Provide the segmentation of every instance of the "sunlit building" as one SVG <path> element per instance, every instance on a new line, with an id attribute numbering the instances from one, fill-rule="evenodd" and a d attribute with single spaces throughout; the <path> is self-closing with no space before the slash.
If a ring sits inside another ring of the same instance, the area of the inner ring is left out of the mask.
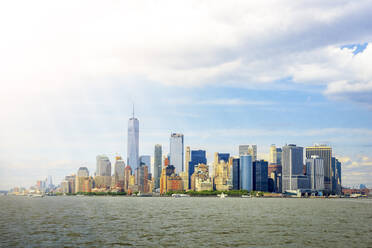
<path id="1" fill-rule="evenodd" d="M 258 160 L 257 159 L 257 145 L 239 145 L 239 156 L 247 155 L 251 155 L 252 157 L 252 161 Z"/>
<path id="2" fill-rule="evenodd" d="M 195 170 L 192 176 L 191 177 L 191 190 L 196 191 L 202 191 L 209 190 L 213 190 L 213 183 L 210 177 L 209 176 L 209 169 L 207 165 L 203 164 L 198 164 L 195 168 Z"/>
<path id="3" fill-rule="evenodd" d="M 214 187 L 215 189 L 220 191 L 224 191 L 232 189 L 232 184 L 230 176 L 231 174 L 231 166 L 229 163 L 230 159 L 226 160 L 228 161 L 222 160 L 218 161 L 218 153 L 215 153 L 215 160 L 214 162 L 215 166 L 214 179 L 213 177 Z"/>
<path id="4" fill-rule="evenodd" d="M 128 130 L 127 151 L 127 165 L 131 166 L 131 167 L 134 173 L 139 165 L 139 121 L 134 115 L 134 110 L 133 112 L 133 116 L 129 119 L 128 124 Z"/>
<path id="5" fill-rule="evenodd" d="M 191 153 L 189 154 L 187 154 L 187 159 L 186 161 L 189 160 L 188 165 L 188 171 L 189 179 L 188 177 L 189 183 L 189 187 L 191 187 L 191 177 L 193 174 L 195 170 L 195 167 L 199 164 L 207 164 L 206 151 L 204 150 L 191 150 Z M 189 155 L 191 156 L 189 157 L 188 157 Z M 188 153 L 188 150 L 187 151 Z"/>
<path id="6" fill-rule="evenodd" d="M 184 135 L 182 134 L 176 133 L 172 133 L 170 139 L 170 164 L 174 166 L 175 168 L 175 173 L 179 173 L 183 171 L 184 171 Z"/>

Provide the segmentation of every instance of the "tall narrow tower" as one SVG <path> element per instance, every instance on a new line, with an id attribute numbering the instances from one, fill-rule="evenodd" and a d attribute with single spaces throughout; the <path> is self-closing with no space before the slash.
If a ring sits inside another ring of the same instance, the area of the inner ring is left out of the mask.
<path id="1" fill-rule="evenodd" d="M 139 121 L 134 115 L 134 105 L 133 107 L 133 114 L 128 123 L 128 134 L 127 155 L 127 165 L 131 166 L 132 172 L 135 171 L 139 164 Z"/>
<path id="2" fill-rule="evenodd" d="M 184 135 L 182 134 L 176 133 L 172 133 L 170 139 L 170 164 L 174 166 L 175 168 L 176 173 L 179 173 L 184 171 Z"/>

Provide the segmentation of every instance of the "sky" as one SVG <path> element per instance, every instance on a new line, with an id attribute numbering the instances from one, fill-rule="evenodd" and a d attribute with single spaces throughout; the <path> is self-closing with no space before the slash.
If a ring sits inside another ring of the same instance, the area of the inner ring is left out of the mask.
<path id="1" fill-rule="evenodd" d="M 239 144 L 258 144 L 259 158 L 267 159 L 270 145 L 282 146 L 291 143 L 306 147 L 318 142 L 332 145 L 334 155 L 342 162 L 343 184 L 347 186 L 372 185 L 372 24 L 371 20 L 372 4 L 371 0 L 257 1 L 99 1 L 94 0 L 54 1 L 22 1 L 1 1 L 0 9 L 0 191 L 16 186 L 28 187 L 51 174 L 56 185 L 67 175 L 75 173 L 80 166 L 85 166 L 94 174 L 96 155 L 107 154 L 112 160 L 116 154 L 126 158 L 127 123 L 135 104 L 135 114 L 140 122 L 140 154 L 153 155 L 155 144 L 162 144 L 164 153 L 169 152 L 169 138 L 171 131 L 185 134 L 185 144 L 194 149 L 206 149 L 210 163 L 215 152 L 228 152 L 237 156 Z"/>

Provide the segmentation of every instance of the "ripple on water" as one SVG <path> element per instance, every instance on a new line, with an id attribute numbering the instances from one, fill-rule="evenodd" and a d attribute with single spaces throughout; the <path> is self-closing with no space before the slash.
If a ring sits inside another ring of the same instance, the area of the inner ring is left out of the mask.
<path id="1" fill-rule="evenodd" d="M 249 246 L 268 247 L 345 247 L 349 246 L 368 247 L 372 242 L 372 220 L 372 201 L 337 199 L 333 200 L 311 199 L 250 199 L 228 198 L 223 200 L 216 198 L 140 198 L 118 197 L 48 197 L 41 199 L 32 199 L 24 197 L 0 197 L 0 232 L 0 246 L 9 247 L 45 247 L 49 246 L 88 247 L 156 247 L 160 246 L 167 247 L 245 247 Z M 363 229 L 363 240 L 357 233 Z"/>

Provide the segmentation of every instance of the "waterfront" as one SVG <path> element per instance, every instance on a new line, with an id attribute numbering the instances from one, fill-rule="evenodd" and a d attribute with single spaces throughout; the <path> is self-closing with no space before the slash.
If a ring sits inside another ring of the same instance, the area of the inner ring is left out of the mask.
<path id="1" fill-rule="evenodd" d="M 76 197 L 70 196 L 35 198 L 7 196 L 1 196 L 0 201 L 0 247 L 82 247 L 86 246 L 103 247 L 127 246 L 144 247 L 175 247 L 272 247 L 372 247 L 372 199 L 282 199 L 254 198 L 250 199 L 232 198 L 221 199 L 215 198 L 146 198 L 124 197 Z"/>

